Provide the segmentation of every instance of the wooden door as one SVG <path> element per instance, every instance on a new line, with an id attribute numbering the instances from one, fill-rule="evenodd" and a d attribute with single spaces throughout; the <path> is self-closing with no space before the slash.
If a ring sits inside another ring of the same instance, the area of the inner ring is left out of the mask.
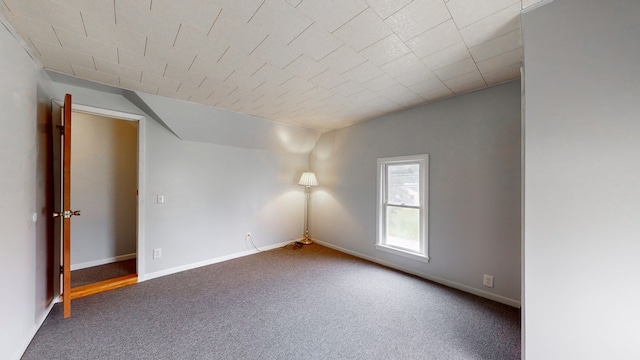
<path id="1" fill-rule="evenodd" d="M 59 170 L 53 172 L 59 175 L 59 181 L 55 181 L 61 185 L 55 190 L 56 198 L 54 203 L 58 211 L 52 215 L 61 221 L 59 222 L 61 238 L 61 272 L 62 276 L 61 283 L 61 294 L 63 305 L 64 318 L 68 318 L 71 313 L 71 282 L 70 269 L 71 217 L 80 215 L 80 211 L 73 211 L 71 207 L 71 108 L 72 98 L 70 94 L 66 94 L 62 111 L 62 123 L 58 127 L 59 131 L 53 130 L 55 147 L 57 143 L 59 148 L 54 150 L 54 156 L 62 160 L 58 162 Z M 55 139 L 59 135 L 60 139 Z"/>

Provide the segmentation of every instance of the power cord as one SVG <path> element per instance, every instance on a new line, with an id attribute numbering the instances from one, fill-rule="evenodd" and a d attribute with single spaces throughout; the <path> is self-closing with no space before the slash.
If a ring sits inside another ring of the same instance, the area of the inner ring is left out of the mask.
<path id="1" fill-rule="evenodd" d="M 249 233 L 247 233 L 247 237 L 250 241 L 252 245 L 256 250 L 258 252 L 262 252 L 262 250 L 258 249 L 254 243 L 252 237 L 253 236 Z"/>

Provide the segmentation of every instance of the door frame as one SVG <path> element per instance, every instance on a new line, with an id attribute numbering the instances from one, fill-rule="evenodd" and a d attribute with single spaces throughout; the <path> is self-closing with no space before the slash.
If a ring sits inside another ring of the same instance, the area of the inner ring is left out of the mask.
<path id="1" fill-rule="evenodd" d="M 138 275 L 138 282 L 144 281 L 143 269 L 144 269 L 145 258 L 143 255 L 145 252 L 145 210 L 144 206 L 145 202 L 145 165 L 146 133 L 145 129 L 146 125 L 146 118 L 142 115 L 106 109 L 92 106 L 78 104 L 72 101 L 72 112 L 76 112 L 122 120 L 138 122 L 137 149 L 137 187 L 138 191 L 137 202 L 137 217 L 136 221 L 137 225 L 136 254 L 136 271 Z M 64 107 L 64 100 L 53 100 L 53 103 L 61 108 Z"/>

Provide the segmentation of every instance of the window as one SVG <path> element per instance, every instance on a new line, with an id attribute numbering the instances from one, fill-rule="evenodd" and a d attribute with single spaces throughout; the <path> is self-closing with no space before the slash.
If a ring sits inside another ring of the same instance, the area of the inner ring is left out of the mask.
<path id="1" fill-rule="evenodd" d="M 376 247 L 381 250 L 390 252 L 428 262 L 428 154 L 378 159 L 378 189 L 377 240 Z"/>

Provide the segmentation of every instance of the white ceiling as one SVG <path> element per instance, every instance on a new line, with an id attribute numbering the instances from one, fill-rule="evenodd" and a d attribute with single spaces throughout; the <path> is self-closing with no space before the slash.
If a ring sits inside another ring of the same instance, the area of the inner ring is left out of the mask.
<path id="1" fill-rule="evenodd" d="M 23 40 L 44 68 L 109 85 L 195 102 L 320 131 L 338 128 L 390 112 L 519 78 L 522 59 L 520 11 L 541 0 L 182 0 L 0 0 L 0 13 Z"/>

